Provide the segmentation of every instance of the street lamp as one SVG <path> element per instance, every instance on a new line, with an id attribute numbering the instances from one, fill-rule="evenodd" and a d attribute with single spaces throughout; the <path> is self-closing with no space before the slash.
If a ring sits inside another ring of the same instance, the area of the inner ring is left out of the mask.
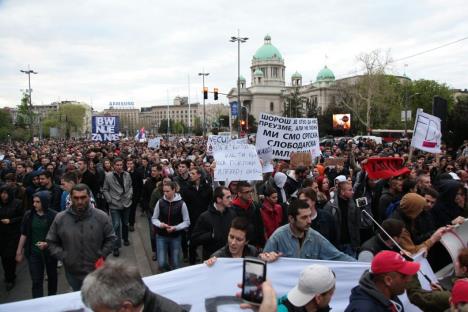
<path id="1" fill-rule="evenodd" d="M 206 110 L 205 99 L 205 95 L 203 95 L 203 135 L 206 136 Z M 205 90 L 205 76 L 208 76 L 209 74 L 210 73 L 205 73 L 203 69 L 203 72 L 197 74 L 200 76 L 202 76 L 203 84 L 203 93 Z"/>
<path id="2" fill-rule="evenodd" d="M 407 123 L 408 115 L 407 117 L 408 107 L 408 103 L 413 97 L 418 96 L 421 94 L 419 93 L 415 93 L 409 96 L 406 94 L 405 98 L 404 115 L 404 116 L 405 138 L 407 138 Z"/>
<path id="3" fill-rule="evenodd" d="M 240 37 L 240 33 L 238 29 L 238 32 L 237 37 L 233 36 L 231 37 L 230 42 L 237 42 L 238 48 L 238 68 L 237 87 L 237 95 L 238 115 L 241 110 L 240 91 L 240 44 L 245 42 L 250 38 L 246 37 Z M 239 134 L 240 137 L 240 124 L 238 124 Z"/>
<path id="4" fill-rule="evenodd" d="M 28 65 L 28 70 L 21 70 L 19 71 L 28 75 L 28 81 L 29 105 L 30 123 L 30 129 L 31 141 L 33 137 L 33 116 L 32 101 L 31 92 L 32 94 L 31 85 L 31 80 L 30 78 L 31 74 L 38 74 L 38 73 L 30 69 Z"/>

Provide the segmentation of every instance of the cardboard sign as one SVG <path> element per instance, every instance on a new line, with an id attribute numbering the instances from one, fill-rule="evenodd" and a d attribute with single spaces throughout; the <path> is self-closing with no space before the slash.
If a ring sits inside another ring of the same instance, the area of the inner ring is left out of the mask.
<path id="1" fill-rule="evenodd" d="M 257 153 L 259 157 L 262 161 L 262 172 L 265 173 L 274 172 L 273 161 L 272 147 L 268 147 L 263 149 L 257 150 Z"/>
<path id="2" fill-rule="evenodd" d="M 442 135 L 441 130 L 441 121 L 438 117 L 425 113 L 419 108 L 416 115 L 414 130 L 411 145 L 412 146 L 423 151 L 431 153 L 440 153 L 441 139 Z"/>
<path id="3" fill-rule="evenodd" d="M 404 158 L 390 157 L 377 157 L 375 158 L 368 158 L 367 163 L 363 164 L 363 169 L 367 172 L 369 179 L 387 179 L 405 174 L 410 173 L 410 169 L 406 167 L 403 167 Z"/>
<path id="4" fill-rule="evenodd" d="M 299 166 L 304 166 L 308 167 L 312 166 L 312 156 L 310 152 L 292 152 L 290 156 L 290 168 L 293 169 L 297 168 Z"/>
<path id="5" fill-rule="evenodd" d="M 338 166 L 336 165 L 344 166 L 345 160 L 344 158 L 340 157 L 337 157 L 333 158 L 326 158 L 324 162 L 324 165 L 325 167 L 330 166 Z"/>
<path id="6" fill-rule="evenodd" d="M 214 174 L 214 181 L 237 181 L 262 180 L 262 167 L 255 146 L 246 144 L 246 140 L 233 140 L 214 152 L 214 158 L 216 162 L 216 166 Z"/>
<path id="7" fill-rule="evenodd" d="M 293 118 L 281 117 L 264 113 L 260 113 L 256 138 L 256 144 L 257 150 L 271 146 L 274 159 L 290 159 L 291 152 L 309 152 L 314 156 L 320 156 L 319 136 L 318 129 L 318 123 L 316 118 Z"/>

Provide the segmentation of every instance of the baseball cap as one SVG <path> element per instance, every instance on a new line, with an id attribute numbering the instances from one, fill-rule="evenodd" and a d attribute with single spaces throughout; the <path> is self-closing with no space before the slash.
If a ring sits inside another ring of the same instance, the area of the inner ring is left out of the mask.
<path id="1" fill-rule="evenodd" d="M 468 279 L 460 279 L 455 282 L 451 293 L 451 302 L 455 305 L 459 304 L 460 303 L 468 303 Z"/>
<path id="2" fill-rule="evenodd" d="M 406 275 L 415 275 L 419 271 L 420 267 L 420 263 L 405 260 L 399 253 L 392 251 L 385 250 L 378 253 L 373 259 L 371 265 L 371 273 L 377 274 L 393 272 L 397 272 Z"/>
<path id="3" fill-rule="evenodd" d="M 307 267 L 300 273 L 298 284 L 288 293 L 287 298 L 294 306 L 299 307 L 305 306 L 309 302 L 317 295 L 324 293 L 332 289 L 335 284 L 335 276 L 332 270 L 324 265 L 315 264 Z"/>
<path id="4" fill-rule="evenodd" d="M 342 175 L 340 175 L 335 178 L 335 183 L 339 183 L 346 182 L 347 180 L 346 176 Z"/>

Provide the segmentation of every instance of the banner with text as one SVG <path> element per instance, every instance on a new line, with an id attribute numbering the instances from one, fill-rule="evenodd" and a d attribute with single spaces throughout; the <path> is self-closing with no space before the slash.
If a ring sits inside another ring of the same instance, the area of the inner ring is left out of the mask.
<path id="1" fill-rule="evenodd" d="M 235 285 L 242 281 L 242 259 L 219 258 L 217 262 L 211 267 L 201 264 L 186 267 L 169 272 L 147 277 L 143 279 L 151 291 L 166 297 L 176 302 L 189 312 L 227 312 L 252 311 L 239 309 L 240 300 L 234 294 L 240 290 Z M 321 264 L 330 267 L 336 275 L 336 289 L 330 304 L 332 311 L 344 311 L 349 302 L 349 296 L 353 287 L 357 285 L 362 274 L 369 267 L 369 263 L 312 260 L 285 258 L 281 258 L 273 263 L 268 263 L 267 278 L 271 281 L 278 297 L 285 295 L 296 285 L 301 271 L 306 267 L 312 264 Z M 0 311 L 23 311 L 45 312 L 72 311 L 86 311 L 81 300 L 80 291 L 61 295 L 52 296 L 0 305 Z M 406 312 L 421 311 L 409 303 L 405 294 L 400 297 Z M 431 276 L 428 271 L 423 272 Z"/>
<path id="2" fill-rule="evenodd" d="M 92 141 L 115 141 L 119 140 L 120 125 L 120 121 L 119 116 L 92 116 Z"/>
<path id="3" fill-rule="evenodd" d="M 403 166 L 404 159 L 396 157 L 377 157 L 373 158 L 368 158 L 366 163 L 363 165 L 363 169 L 367 172 L 369 179 L 387 179 L 405 174 L 410 173 L 410 169 Z"/>
<path id="4" fill-rule="evenodd" d="M 231 141 L 231 136 L 229 135 L 210 135 L 208 136 L 207 145 L 207 154 L 209 155 L 213 155 L 213 152 L 217 151 L 221 145 L 225 145 Z"/>
<path id="5" fill-rule="evenodd" d="M 240 139 L 238 140 L 233 140 L 228 143 L 218 146 L 214 151 L 214 158 L 216 162 L 216 166 L 214 174 L 214 181 L 221 181 L 262 180 L 262 167 L 255 146 L 247 144 L 247 139 Z"/>
<path id="6" fill-rule="evenodd" d="M 273 151 L 273 158 L 288 160 L 291 152 L 310 152 L 312 156 L 316 157 L 321 155 L 319 141 L 318 122 L 316 118 L 293 118 L 281 117 L 264 113 L 260 113 L 256 140 L 256 144 L 257 150 L 271 146 Z"/>
<path id="7" fill-rule="evenodd" d="M 414 130 L 411 143 L 411 146 L 426 152 L 433 153 L 440 153 L 441 139 L 442 135 L 441 130 L 441 121 L 438 117 L 425 113 L 419 108 L 416 115 Z"/>

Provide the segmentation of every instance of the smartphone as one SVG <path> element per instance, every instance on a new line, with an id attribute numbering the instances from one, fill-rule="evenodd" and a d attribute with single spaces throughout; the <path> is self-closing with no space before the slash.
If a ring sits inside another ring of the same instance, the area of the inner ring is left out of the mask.
<path id="1" fill-rule="evenodd" d="M 260 259 L 254 258 L 244 258 L 243 267 L 242 294 L 241 296 L 244 301 L 257 305 L 261 304 L 263 298 L 262 287 L 263 282 L 266 280 L 266 262 Z"/>

